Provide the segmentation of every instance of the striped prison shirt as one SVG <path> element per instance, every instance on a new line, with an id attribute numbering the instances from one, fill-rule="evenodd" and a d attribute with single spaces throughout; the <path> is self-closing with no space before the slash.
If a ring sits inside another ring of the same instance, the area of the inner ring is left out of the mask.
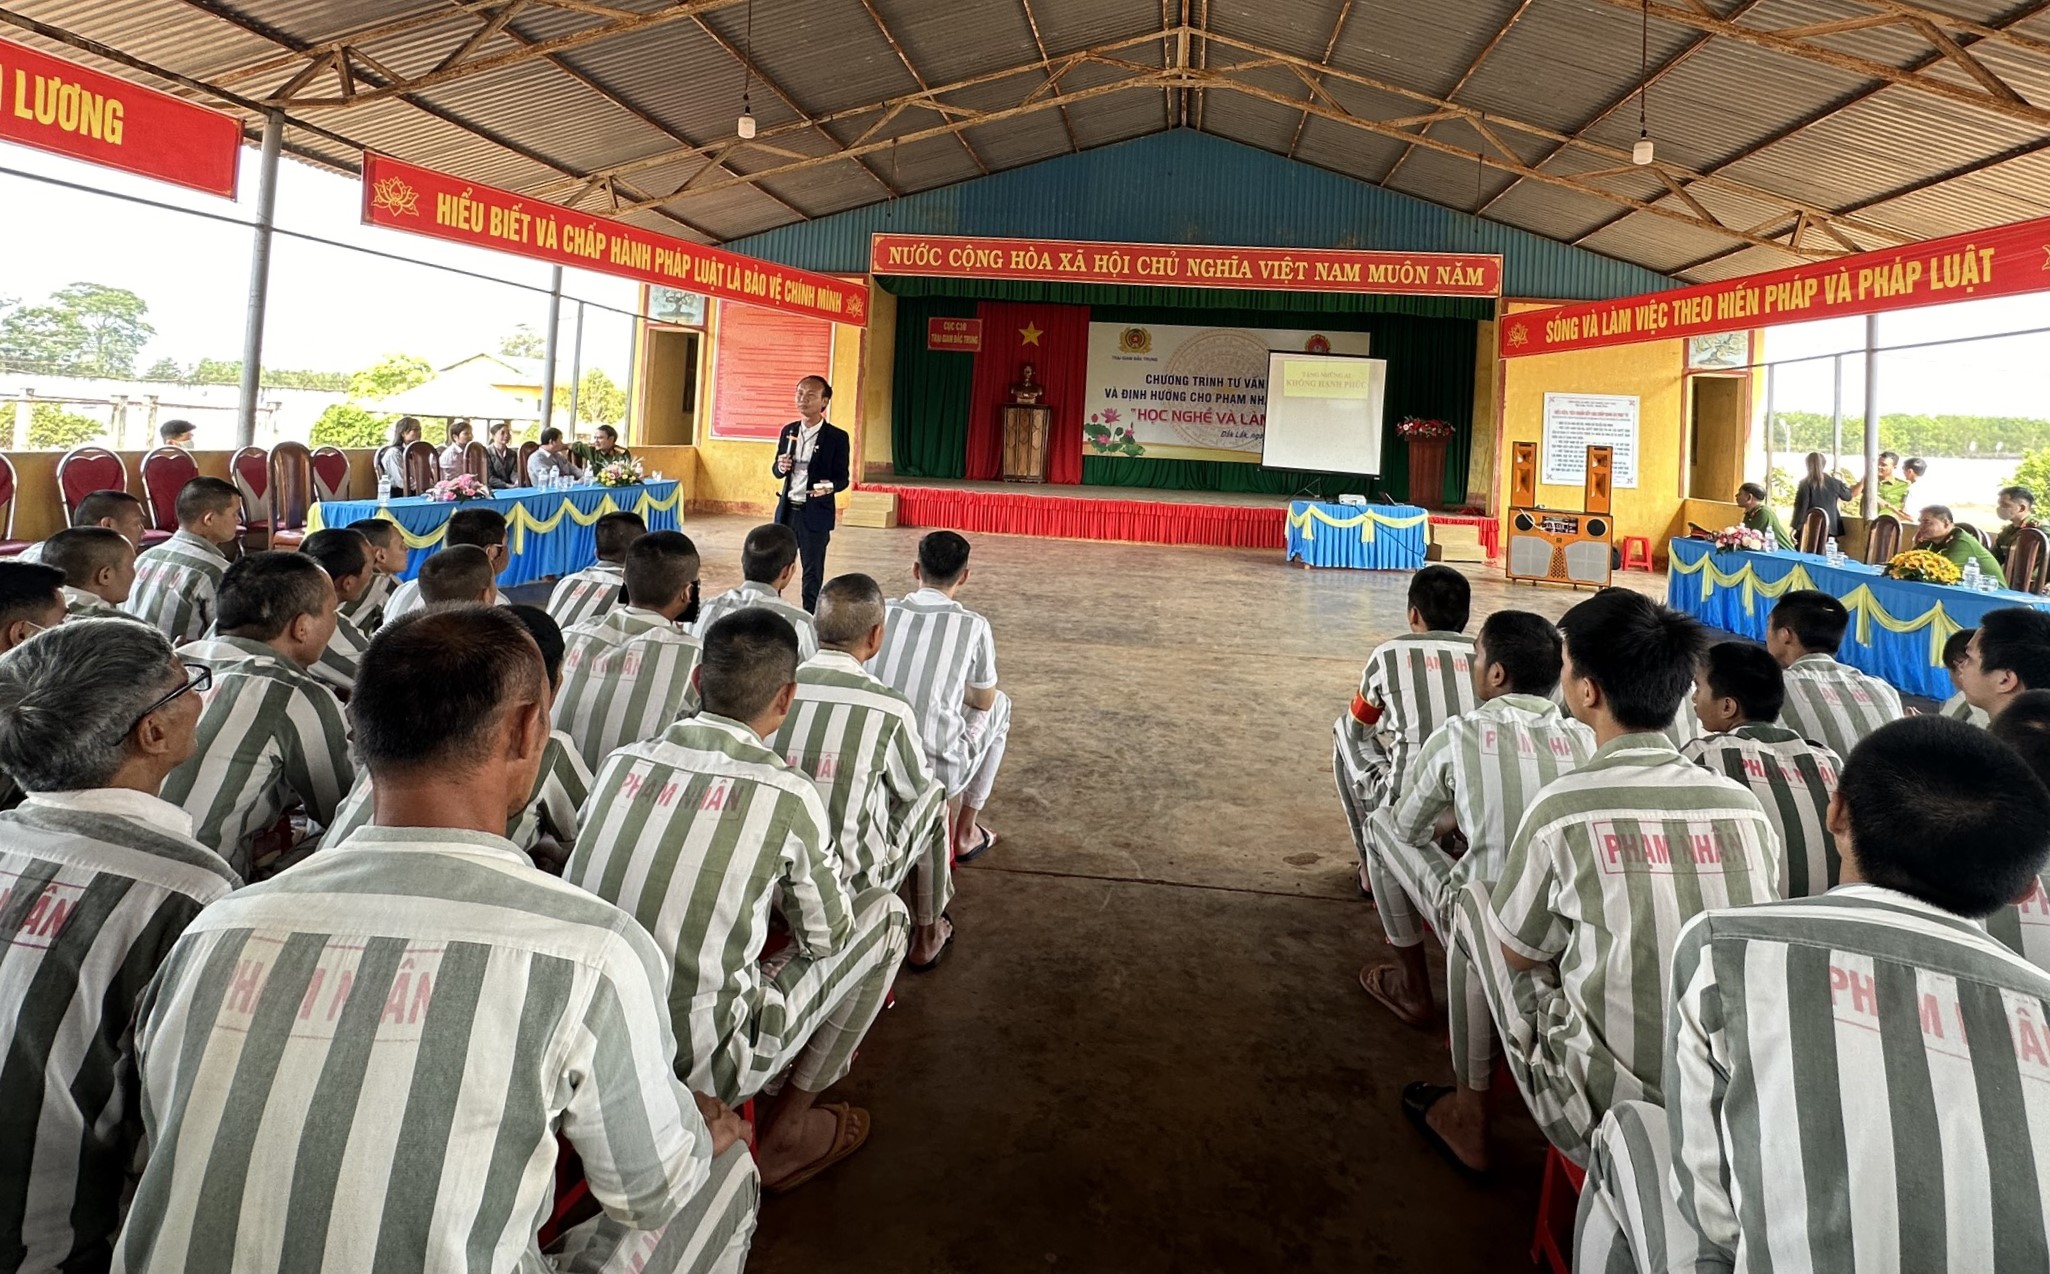
<path id="1" fill-rule="evenodd" d="M 135 619 L 97 594 L 65 584 L 61 589 L 65 602 L 65 619 L 117 617 Z"/>
<path id="2" fill-rule="evenodd" d="M 399 584 L 385 603 L 383 610 L 383 622 L 389 623 L 426 605 L 417 578 Z M 512 604 L 503 592 L 494 590 L 493 606 L 506 606 Z"/>
<path id="3" fill-rule="evenodd" d="M 144 551 L 136 558 L 136 577 L 123 609 L 160 629 L 174 644 L 198 640 L 212 628 L 218 587 L 229 563 L 217 545 L 181 529 L 163 542 Z"/>
<path id="4" fill-rule="evenodd" d="M 1512 837 L 1524 812 L 1551 782 L 1585 762 L 1597 748 L 1591 728 L 1562 714 L 1549 700 L 1533 695 L 1509 694 L 1487 700 L 1474 709 L 1452 717 L 1430 735 L 1409 767 L 1409 776 L 1392 809 L 1394 834 L 1405 843 L 1422 846 L 1432 838 L 1432 827 L 1441 813 L 1452 809 L 1469 846 L 1454 874 L 1454 885 L 1470 879 L 1492 882 L 1499 879 Z"/>
<path id="5" fill-rule="evenodd" d="M 2050 977 L 1992 943 L 1977 925 L 1907 895 L 1856 883 L 1822 897 L 1701 915 L 1683 929 L 1674 954 L 1666 1108 L 1679 1213 L 1700 1237 L 1701 1269 L 1769 1270 L 2042 1270 L 2050 1262 Z M 1695 1266 L 1683 1235 L 1673 1268 Z"/>
<path id="6" fill-rule="evenodd" d="M 1700 911 L 1777 898 L 1779 848 L 1770 822 L 1749 789 L 1684 760 L 1659 733 L 1624 735 L 1598 748 L 1584 765 L 1547 786 L 1524 814 L 1485 918 L 1497 942 L 1528 960 L 1558 963 L 1558 982 L 1572 1015 L 1559 1042 L 1566 1054 L 1579 1057 L 1595 1119 L 1619 1099 L 1659 1100 L 1668 970 L 1680 926 Z"/>
<path id="7" fill-rule="evenodd" d="M 149 1154 L 120 1243 L 120 1266 L 129 1271 L 546 1270 L 534 1240 L 554 1201 L 558 1131 L 581 1157 L 586 1181 L 610 1217 L 641 1230 L 663 1225 L 709 1179 L 710 1133 L 669 1066 L 675 1044 L 663 998 L 667 964 L 646 934 L 618 909 L 537 871 L 513 844 L 479 831 L 368 827 L 278 876 L 210 907 L 177 943 L 140 1009 L 136 1037 Z"/>
<path id="8" fill-rule="evenodd" d="M 589 567 L 562 578 L 552 592 L 546 610 L 564 631 L 583 622 L 601 617 L 615 606 L 624 602 L 624 573 L 622 564 L 602 560 Z"/>
<path id="9" fill-rule="evenodd" d="M 1939 715 L 1963 721 L 1971 725 L 1984 728 L 1991 722 L 1987 713 L 1969 703 L 1962 691 L 1955 693 L 1940 706 Z"/>
<path id="10" fill-rule="evenodd" d="M 698 702 L 691 676 L 703 653 L 698 641 L 659 613 L 623 604 L 603 616 L 566 632 L 560 684 L 553 705 L 554 727 L 569 736 L 589 768 L 595 772 L 614 749 L 655 738 Z"/>
<path id="11" fill-rule="evenodd" d="M 180 658 L 210 666 L 215 678 L 198 725 L 195 754 L 166 777 L 162 798 L 182 806 L 195 817 L 195 838 L 220 854 L 241 876 L 249 877 L 256 839 L 299 803 L 315 823 L 327 824 L 352 780 L 344 713 L 332 690 L 267 645 L 247 638 L 223 637 L 179 647 Z"/>
<path id="12" fill-rule="evenodd" d="M 2029 892 L 2017 902 L 2004 907 L 1986 919 L 1986 927 L 1992 936 L 2039 968 L 2050 971 L 2050 866 L 2046 866 Z"/>
<path id="13" fill-rule="evenodd" d="M 353 691 L 361 659 L 369 641 L 369 635 L 338 611 L 334 630 L 320 658 L 307 670 L 317 679 L 344 695 Z"/>
<path id="14" fill-rule="evenodd" d="M 140 791 L 102 789 L 33 795 L 17 810 L 0 815 L 0 1055 L 6 1059 L 0 1070 L 0 1265 L 10 1270 L 104 1269 L 119 1221 L 129 1163 L 141 1133 L 141 1119 L 122 1076 L 130 1060 L 132 1013 L 150 978 L 194 916 L 240 883 L 222 860 L 190 837 L 191 819 L 182 810 Z"/>
<path id="15" fill-rule="evenodd" d="M 508 820 L 506 838 L 525 851 L 531 851 L 545 832 L 565 845 L 573 844 L 579 825 L 579 812 L 589 795 L 591 775 L 569 738 L 557 730 L 548 737 L 529 801 Z M 323 846 L 337 845 L 361 828 L 372 824 L 374 813 L 374 783 L 368 770 L 363 768 L 337 810 L 322 839 Z"/>
<path id="16" fill-rule="evenodd" d="M 855 889 L 894 883 L 899 824 L 919 801 L 945 797 L 926 760 L 915 711 L 903 695 L 871 676 L 850 654 L 827 648 L 798 668 L 796 693 L 789 714 L 768 746 L 813 780 L 827 807 L 827 825 L 838 853 L 840 879 Z"/>
<path id="17" fill-rule="evenodd" d="M 814 617 L 800 606 L 787 602 L 769 585 L 747 580 L 736 588 L 720 594 L 701 605 L 699 617 L 692 630 L 701 642 L 714 621 L 726 614 L 748 608 L 768 609 L 788 620 L 796 631 L 800 650 L 800 661 L 808 660 L 819 651 Z"/>
<path id="18" fill-rule="evenodd" d="M 855 935 L 851 901 L 836 869 L 824 803 L 810 779 L 788 765 L 745 724 L 702 712 L 671 727 L 657 740 L 633 744 L 613 754 L 598 773 L 580 837 L 563 878 L 633 913 L 674 961 L 668 1002 L 685 1047 L 677 1065 L 694 1087 L 711 1092 L 712 1068 L 727 1040 L 747 1027 L 763 976 L 758 961 L 767 941 L 772 907 L 781 911 L 799 956 L 825 956 L 842 949 Z"/>
<path id="19" fill-rule="evenodd" d="M 1382 643 L 1371 653 L 1349 711 L 1338 719 L 1336 729 L 1341 766 L 1359 791 L 1386 783 L 1379 804 L 1400 792 L 1410 758 L 1442 723 L 1477 706 L 1472 683 L 1473 641 L 1460 633 L 1435 631 L 1401 634 Z"/>
<path id="20" fill-rule="evenodd" d="M 1815 653 L 1799 658 L 1785 670 L 1785 700 L 1780 721 L 1804 738 L 1820 743 L 1841 758 L 1847 758 L 1858 742 L 1883 726 L 1901 718 L 1904 712 L 1898 692 L 1888 683 L 1835 660 L 1829 654 Z"/>
<path id="21" fill-rule="evenodd" d="M 394 587 L 394 577 L 379 571 L 373 573 L 362 594 L 356 600 L 339 604 L 338 614 L 347 619 L 368 637 L 374 634 L 384 621 L 384 607 Z"/>
<path id="22" fill-rule="evenodd" d="M 1749 788 L 1762 805 L 1783 850 L 1778 895 L 1784 898 L 1812 897 L 1836 887 L 1841 862 L 1833 837 L 1826 827 L 1827 810 L 1838 783 L 1842 760 L 1834 753 L 1777 724 L 1747 723 L 1725 733 L 1706 736 L 1682 748 L 1682 756 Z"/>
<path id="23" fill-rule="evenodd" d="M 995 688 L 998 680 L 993 633 L 987 620 L 937 589 L 923 588 L 887 604 L 884 644 L 867 666 L 868 672 L 903 695 L 916 709 L 920 735 L 933 771 L 950 797 L 961 793 L 969 783 L 974 758 L 966 729 L 965 690 Z"/>

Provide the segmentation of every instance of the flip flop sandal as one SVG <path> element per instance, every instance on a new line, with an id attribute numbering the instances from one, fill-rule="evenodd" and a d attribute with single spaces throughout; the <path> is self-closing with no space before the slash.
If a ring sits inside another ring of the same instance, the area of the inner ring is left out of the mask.
<path id="1" fill-rule="evenodd" d="M 1429 1108 L 1454 1092 L 1454 1087 L 1419 1081 L 1406 1085 L 1402 1091 L 1400 1101 L 1402 1113 L 1423 1138 L 1468 1182 L 1480 1182 L 1487 1178 L 1486 1171 L 1468 1165 L 1427 1121 Z"/>
<path id="2" fill-rule="evenodd" d="M 835 1138 L 832 1148 L 822 1157 L 789 1176 L 775 1183 L 765 1183 L 763 1188 L 772 1194 L 781 1195 L 799 1188 L 829 1168 L 855 1153 L 867 1140 L 871 1128 L 868 1112 L 845 1103 L 830 1103 L 817 1108 L 833 1113 L 836 1120 Z"/>
<path id="3" fill-rule="evenodd" d="M 981 838 L 979 842 L 966 852 L 956 854 L 953 860 L 955 865 L 968 863 L 979 857 L 997 844 L 997 836 L 978 823 L 975 827 Z"/>
<path id="4" fill-rule="evenodd" d="M 907 966 L 913 973 L 925 973 L 936 969 L 944 960 L 954 941 L 957 934 L 949 913 L 943 912 L 941 919 L 947 921 L 949 926 L 948 933 L 937 953 L 930 960 L 923 962 L 915 962 L 907 961 Z"/>
<path id="5" fill-rule="evenodd" d="M 1434 1031 L 1440 1022 L 1434 1012 L 1418 1017 L 1399 1005 L 1387 990 L 1385 984 L 1386 973 L 1395 966 L 1382 964 L 1363 967 L 1358 980 L 1363 989 L 1405 1026 L 1421 1031 Z"/>

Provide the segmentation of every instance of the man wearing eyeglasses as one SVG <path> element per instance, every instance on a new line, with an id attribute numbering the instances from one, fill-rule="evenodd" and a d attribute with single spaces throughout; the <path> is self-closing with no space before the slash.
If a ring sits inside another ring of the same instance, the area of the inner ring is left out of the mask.
<path id="1" fill-rule="evenodd" d="M 37 633 L 56 627 L 66 619 L 65 575 L 61 570 L 39 563 L 23 562 L 18 560 L 0 561 L 0 654 L 8 651 Z M 0 810 L 13 809 L 22 799 L 21 791 L 10 775 L 0 768 Z"/>
<path id="2" fill-rule="evenodd" d="M 218 592 L 215 635 L 180 648 L 181 658 L 210 666 L 217 683 L 199 725 L 196 752 L 165 780 L 163 798 L 181 805 L 196 819 L 195 838 L 219 852 L 238 873 L 249 876 L 259 839 L 297 806 L 318 825 L 328 823 L 353 779 L 344 716 L 335 694 L 308 671 L 324 652 L 335 625 L 336 590 L 320 563 L 306 554 L 272 551 L 247 555 L 226 570 Z"/>
<path id="3" fill-rule="evenodd" d="M 164 776 L 191 752 L 208 670 L 183 666 L 157 630 L 122 617 L 75 620 L 23 640 L 16 635 L 37 623 L 12 604 L 32 581 L 0 571 L 0 674 L 0 764 L 29 791 L 21 807 L 0 815 L 0 1054 L 0 1108 L 14 1132 L 0 1140 L 0 1256 L 19 1269 L 105 1268 L 121 1218 L 126 1168 L 141 1134 L 141 1115 L 120 1078 L 132 1062 L 130 1024 L 141 993 L 176 938 L 202 910 L 241 883 L 224 861 L 193 838 L 191 816 L 156 795 Z"/>

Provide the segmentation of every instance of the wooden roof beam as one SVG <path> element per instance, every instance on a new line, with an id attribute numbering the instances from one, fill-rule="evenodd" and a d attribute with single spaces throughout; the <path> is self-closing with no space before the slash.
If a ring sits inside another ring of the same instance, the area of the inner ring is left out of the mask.
<path id="1" fill-rule="evenodd" d="M 1486 60 L 1510 33 L 1530 8 L 1534 0 L 1520 0 L 1517 7 L 1470 62 L 1450 90 L 1443 95 L 1447 100 L 1455 100 Z M 1378 180 L 1378 184 L 1387 185 L 1416 149 L 1413 143 L 1408 145 Z M 1490 141 L 1499 146 L 1499 139 L 1490 137 Z"/>
<path id="2" fill-rule="evenodd" d="M 1032 8 L 1030 0 L 1020 0 L 1026 20 L 1042 63 L 1050 62 L 1048 51 Z M 1063 106 L 1060 111 L 1061 122 L 1069 143 L 1071 153 L 1079 151 L 1080 147 L 1068 112 Z M 1049 72 L 1048 87 L 1056 97 L 1060 91 Z"/>
<path id="3" fill-rule="evenodd" d="M 1355 0 L 1342 0 L 1320 60 L 1320 64 L 1327 65 L 1331 63 L 1336 44 L 1339 40 L 1354 6 Z M 1301 115 L 1285 155 L 1289 159 L 1294 158 L 1310 115 L 1306 109 Z M 1311 96 L 1305 100 L 1314 100 L 1317 85 L 1311 84 Z M 1306 75 L 1305 82 L 1311 83 Z"/>
<path id="4" fill-rule="evenodd" d="M 871 0 L 858 0 L 902 65 L 923 92 L 930 94 L 931 87 L 909 58 L 901 44 L 889 28 Z M 963 134 L 957 132 L 955 136 L 981 174 L 986 176 L 991 171 Z"/>

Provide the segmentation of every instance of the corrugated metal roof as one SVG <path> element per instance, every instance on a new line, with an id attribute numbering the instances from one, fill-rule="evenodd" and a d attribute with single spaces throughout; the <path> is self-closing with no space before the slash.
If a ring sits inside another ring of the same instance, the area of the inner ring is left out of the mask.
<path id="1" fill-rule="evenodd" d="M 1961 31 L 1957 41 L 2019 94 L 2020 105 L 1999 106 L 1920 30 L 1901 22 L 1810 37 L 1808 57 L 1705 33 L 1684 7 L 1650 23 L 1650 122 L 1661 155 L 1724 227 L 1635 213 L 1612 198 L 1566 190 L 1293 108 L 1311 96 L 1290 60 L 1309 67 L 1338 112 L 1366 122 L 1421 116 L 1441 94 L 1488 116 L 1504 147 L 1543 172 L 1584 173 L 1617 163 L 1564 138 L 1624 151 L 1635 138 L 1641 10 L 1624 0 L 1103 0 L 606 0 L 531 0 L 450 70 L 443 65 L 491 11 L 426 0 L 9 0 L 9 13 L 121 51 L 138 69 L 3 26 L 14 37 L 159 86 L 150 69 L 215 87 L 232 102 L 264 98 L 298 75 L 307 46 L 347 43 L 355 93 L 378 93 L 386 74 L 431 80 L 406 96 L 314 106 L 297 99 L 337 97 L 343 82 L 331 66 L 304 80 L 288 114 L 293 153 L 344 168 L 367 146 L 526 193 L 562 195 L 591 174 L 615 175 L 624 198 L 666 199 L 633 219 L 721 240 L 846 211 L 1190 124 L 1225 138 L 1455 209 L 1482 209 L 1481 236 L 1521 228 L 1699 279 L 1723 273 L 1730 262 L 1787 256 L 1745 241 L 1754 226 L 1784 234 L 1800 209 L 1855 210 L 1874 229 L 1847 231 L 1860 243 L 1952 232 L 2040 212 L 2050 168 L 2050 54 Z M 1885 12 L 1874 0 L 1725 0 L 1712 8 L 1753 31 L 1774 32 Z M 2016 18 L 2016 0 L 1942 0 L 1956 17 L 2050 41 L 2050 10 Z M 741 51 L 758 66 L 748 96 L 762 135 L 680 194 L 711 148 L 730 142 L 742 85 Z M 1980 98 L 1958 101 L 1817 60 L 1850 54 Z M 1604 189 L 1687 208 L 1646 175 L 1592 178 Z M 1466 120 L 1428 123 L 1428 137 L 1466 151 L 1494 149 Z M 1188 89 L 1128 86 L 1131 68 L 1188 67 Z M 916 134 L 987 113 L 959 138 Z M 903 102 L 934 87 L 954 114 Z M 562 38 L 582 41 L 539 57 L 530 46 Z M 1044 88 L 1049 66 L 1062 72 L 1058 97 Z M 854 144 L 875 148 L 857 160 L 837 155 Z"/>

